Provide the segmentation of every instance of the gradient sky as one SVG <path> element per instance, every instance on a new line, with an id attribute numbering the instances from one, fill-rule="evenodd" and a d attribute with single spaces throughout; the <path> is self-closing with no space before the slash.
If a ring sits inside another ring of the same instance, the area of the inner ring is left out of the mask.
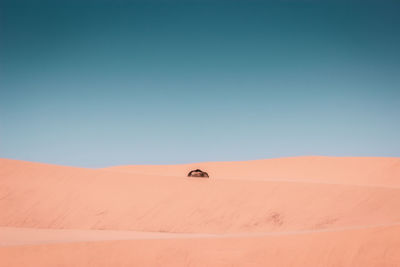
<path id="1" fill-rule="evenodd" d="M 243 160 L 304 155 L 362 156 L 400 156 L 400 1 L 390 1 L 243 1 L 153 1 L 106 0 L 10 1 L 0 0 L 0 157 L 75 166 L 94 167 L 128 164 L 163 164 L 211 161 Z"/>

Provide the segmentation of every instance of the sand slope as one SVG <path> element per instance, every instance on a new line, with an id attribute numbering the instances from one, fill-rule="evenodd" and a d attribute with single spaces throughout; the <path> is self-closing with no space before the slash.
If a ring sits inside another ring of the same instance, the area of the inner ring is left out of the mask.
<path id="1" fill-rule="evenodd" d="M 190 164 L 172 165 L 134 165 L 110 167 L 106 169 L 115 171 L 158 175 L 181 176 L 188 173 L 190 170 L 198 168 L 206 170 L 215 179 L 242 179 L 249 180 L 253 179 L 262 180 L 280 180 L 312 182 L 356 184 L 365 185 L 400 186 L 400 158 L 346 157 L 336 157 L 308 156 L 306 157 L 280 158 L 239 162 L 210 162 Z"/>
<path id="2" fill-rule="evenodd" d="M 167 166 L 125 166 L 96 170 L 0 159 L 0 259 L 10 266 L 21 266 L 31 262 L 41 266 L 131 266 L 135 263 L 139 266 L 168 266 L 264 266 L 268 262 L 272 266 L 400 266 L 399 254 L 400 230 L 400 162 L 398 158 L 354 158 L 300 157 L 294 158 L 239 162 L 222 162 Z M 212 179 L 185 178 L 187 171 L 196 166 L 210 172 Z M 14 257 L 22 253 L 23 257 Z"/>
<path id="3" fill-rule="evenodd" d="M 122 241 L 83 242 L 75 243 L 53 244 L 31 246 L 18 246 L 0 247 L 0 258 L 5 266 L 32 266 L 32 262 L 37 266 L 295 266 L 299 267 L 320 266 L 341 266 L 345 267 L 364 266 L 394 267 L 400 265 L 400 226 L 353 230 L 321 232 L 303 234 L 295 234 L 268 236 L 204 238 L 146 239 Z"/>

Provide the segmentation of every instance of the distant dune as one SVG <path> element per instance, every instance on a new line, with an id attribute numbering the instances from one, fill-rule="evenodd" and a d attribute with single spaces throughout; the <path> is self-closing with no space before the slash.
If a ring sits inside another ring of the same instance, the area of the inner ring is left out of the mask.
<path id="1" fill-rule="evenodd" d="M 0 159 L 0 266 L 242 266 L 400 266 L 400 158 L 299 157 L 238 162 L 216 162 L 178 165 L 143 165 L 119 166 L 102 169 L 86 169 L 5 159 Z M 186 178 L 188 171 L 198 168 L 207 171 L 211 178 Z"/>
<path id="2" fill-rule="evenodd" d="M 283 158 L 260 160 L 236 162 L 210 162 L 190 164 L 172 165 L 141 165 L 119 166 L 105 168 L 105 170 L 143 174 L 159 175 L 166 176 L 181 176 L 192 169 L 200 168 L 206 170 L 213 178 L 220 179 L 270 180 L 280 180 L 314 182 L 329 183 L 337 183 L 367 185 L 400 186 L 400 158 L 356 157 L 334 157 L 312 156 Z"/>

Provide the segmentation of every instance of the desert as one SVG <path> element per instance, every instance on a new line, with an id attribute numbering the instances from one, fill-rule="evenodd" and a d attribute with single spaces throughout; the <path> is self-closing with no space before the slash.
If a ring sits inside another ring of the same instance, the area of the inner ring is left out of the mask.
<path id="1" fill-rule="evenodd" d="M 400 267 L 400 1 L 355 0 L 78 0 L 0 0 L 0 267 L 349 267 Z"/>
<path id="2" fill-rule="evenodd" d="M 7 159 L 0 159 L 0 266 L 247 266 L 400 266 L 400 184 L 399 180 L 400 158 L 336 157 L 310 156 L 237 162 L 213 162 L 173 165 L 140 165 L 118 166 L 96 169 L 71 167 Z M 210 178 L 186 177 L 189 171 L 198 168 L 209 171 Z"/>

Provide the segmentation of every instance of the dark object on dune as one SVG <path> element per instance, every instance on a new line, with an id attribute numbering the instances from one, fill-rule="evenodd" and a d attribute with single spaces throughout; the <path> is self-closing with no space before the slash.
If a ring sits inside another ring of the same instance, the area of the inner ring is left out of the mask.
<path id="1" fill-rule="evenodd" d="M 193 170 L 189 172 L 187 176 L 190 177 L 202 177 L 209 178 L 209 176 L 207 172 L 204 172 L 199 169 L 195 169 L 197 170 Z"/>

